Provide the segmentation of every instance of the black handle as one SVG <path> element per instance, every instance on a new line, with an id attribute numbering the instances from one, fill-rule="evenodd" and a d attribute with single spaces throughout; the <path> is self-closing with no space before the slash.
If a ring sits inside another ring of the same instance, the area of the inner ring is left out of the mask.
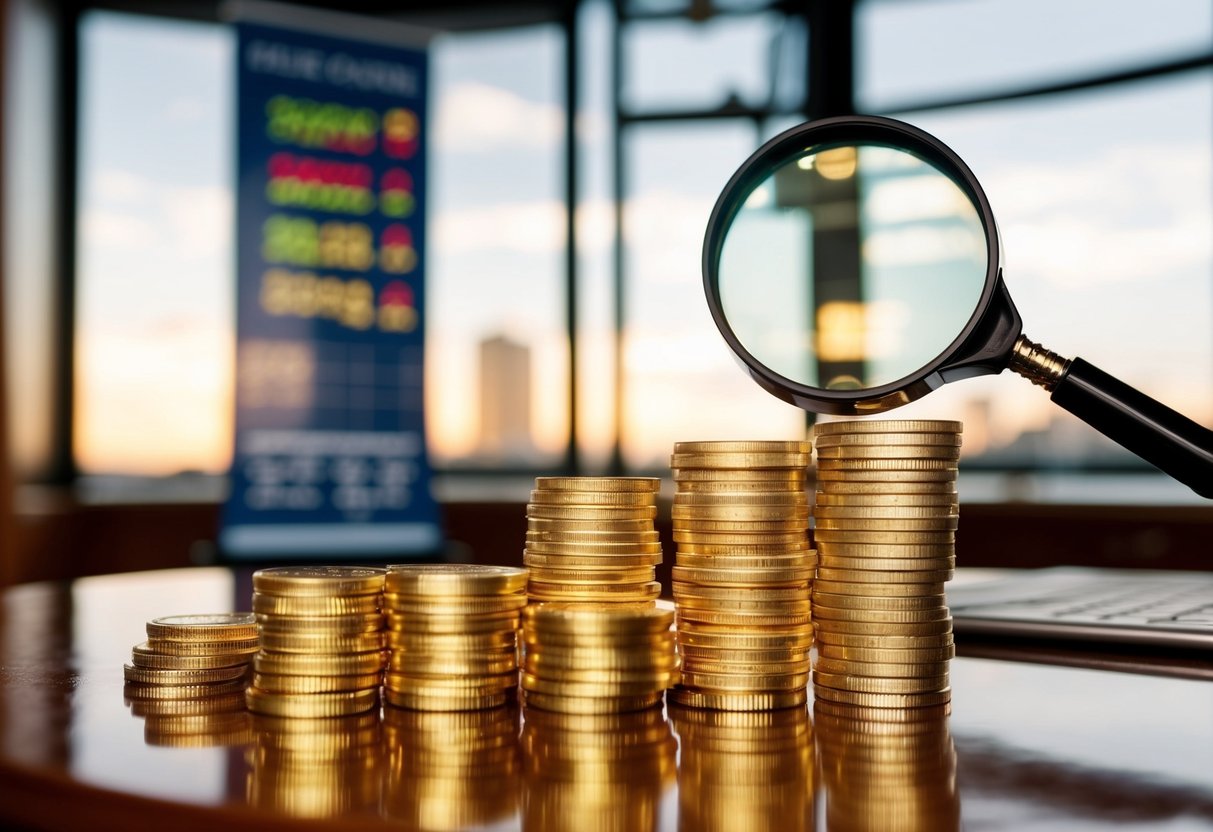
<path id="1" fill-rule="evenodd" d="M 1075 358 L 1055 386 L 1050 398 L 1056 403 L 1204 497 L 1213 499 L 1213 432 L 1147 396 L 1080 358 Z"/>

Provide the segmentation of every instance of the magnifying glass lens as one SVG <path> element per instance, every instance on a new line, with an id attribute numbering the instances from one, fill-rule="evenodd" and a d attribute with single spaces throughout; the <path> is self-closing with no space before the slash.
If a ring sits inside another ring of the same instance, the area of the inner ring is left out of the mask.
<path id="1" fill-rule="evenodd" d="M 911 376 L 945 352 L 976 312 L 987 278 L 988 240 L 975 202 L 948 174 L 908 150 L 875 144 L 817 144 L 779 165 L 752 189 L 728 226 L 720 253 L 718 284 L 721 307 L 737 340 L 757 361 L 786 378 L 807 387 L 837 391 L 876 388 Z"/>

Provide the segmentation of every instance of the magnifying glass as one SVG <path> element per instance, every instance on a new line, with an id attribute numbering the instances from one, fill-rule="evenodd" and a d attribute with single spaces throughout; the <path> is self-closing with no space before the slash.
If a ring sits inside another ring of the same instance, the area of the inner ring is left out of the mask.
<path id="1" fill-rule="evenodd" d="M 1053 401 L 1205 497 L 1213 497 L 1213 432 L 1159 403 L 1080 358 L 1066 359 L 1023 337 L 1021 318 L 1003 282 L 999 233 L 987 197 L 966 164 L 939 140 L 908 124 L 881 117 L 855 116 L 819 120 L 795 127 L 768 141 L 740 167 L 725 187 L 710 216 L 703 251 L 704 286 L 712 316 L 723 337 L 757 383 L 775 396 L 814 412 L 842 415 L 878 414 L 917 399 L 946 382 L 1010 369 L 1050 392 Z"/>

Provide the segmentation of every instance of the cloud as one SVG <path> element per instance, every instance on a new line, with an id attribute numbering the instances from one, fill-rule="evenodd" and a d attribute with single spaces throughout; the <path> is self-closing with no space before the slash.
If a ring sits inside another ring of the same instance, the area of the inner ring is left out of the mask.
<path id="1" fill-rule="evenodd" d="M 96 172 L 86 192 L 91 191 L 99 200 L 117 202 L 134 202 L 145 199 L 154 188 L 154 184 L 149 180 L 137 174 L 118 169 L 103 169 Z"/>
<path id="2" fill-rule="evenodd" d="M 81 227 L 86 245 L 113 250 L 120 249 L 135 255 L 147 255 L 154 249 L 166 250 L 176 257 L 208 256 L 223 252 L 231 247 L 233 200 L 230 189 L 220 186 L 189 186 L 165 184 L 119 169 L 98 170 L 85 191 L 84 209 L 81 215 Z"/>
<path id="3" fill-rule="evenodd" d="M 455 85 L 445 91 L 437 102 L 435 140 L 444 151 L 467 152 L 480 152 L 505 148 L 552 149 L 563 136 L 563 111 L 559 107 L 527 100 L 508 90 L 484 84 L 470 82 Z"/>
<path id="4" fill-rule="evenodd" d="M 110 248 L 133 249 L 143 249 L 156 239 L 154 225 L 145 218 L 136 215 L 114 212 L 85 210 L 81 218 L 81 230 L 86 245 Z"/>

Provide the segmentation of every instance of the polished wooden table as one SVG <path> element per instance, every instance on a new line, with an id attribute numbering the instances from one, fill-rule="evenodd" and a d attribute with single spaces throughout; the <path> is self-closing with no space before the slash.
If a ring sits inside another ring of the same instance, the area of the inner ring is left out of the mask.
<path id="1" fill-rule="evenodd" d="M 815 707 L 755 715 L 723 715 L 672 708 L 616 718 L 587 720 L 508 708 L 464 717 L 397 711 L 337 724 L 327 741 L 302 739 L 287 726 L 238 712 L 191 720 L 138 715 L 124 699 L 122 667 L 149 618 L 248 607 L 249 575 L 218 568 L 128 574 L 10 588 L 0 601 L 0 828 L 213 830 L 301 828 L 668 830 L 1104 829 L 1213 829 L 1213 681 L 964 656 L 954 659 L 952 714 L 924 711 L 909 722 L 843 718 Z M 1017 654 L 1005 644 L 982 655 Z"/>

